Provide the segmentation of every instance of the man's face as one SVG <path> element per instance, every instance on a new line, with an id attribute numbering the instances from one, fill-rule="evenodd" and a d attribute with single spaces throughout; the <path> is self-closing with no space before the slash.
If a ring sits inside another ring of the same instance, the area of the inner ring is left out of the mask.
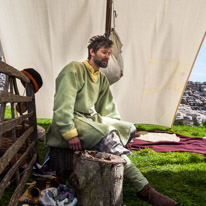
<path id="1" fill-rule="evenodd" d="M 95 63 L 98 67 L 106 68 L 108 64 L 109 59 L 111 54 L 111 48 L 100 47 L 100 49 L 94 54 L 93 59 Z"/>

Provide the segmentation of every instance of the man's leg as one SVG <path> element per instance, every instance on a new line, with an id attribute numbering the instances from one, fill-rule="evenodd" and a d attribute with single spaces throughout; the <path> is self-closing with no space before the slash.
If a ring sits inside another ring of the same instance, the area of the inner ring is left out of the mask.
<path id="1" fill-rule="evenodd" d="M 124 176 L 130 181 L 137 192 L 141 191 L 148 183 L 148 181 L 143 175 L 140 171 L 131 161 L 128 157 L 127 155 L 121 155 L 122 158 L 127 162 L 124 169 Z"/>
<path id="2" fill-rule="evenodd" d="M 158 192 L 148 184 L 148 181 L 139 170 L 131 161 L 131 160 L 126 156 L 130 154 L 130 151 L 123 146 L 118 136 L 115 131 L 112 131 L 96 145 L 93 149 L 98 151 L 101 152 L 111 153 L 120 156 L 124 159 L 126 160 L 125 171 L 124 169 L 125 176 L 132 184 L 136 190 L 139 197 L 145 201 L 149 202 L 150 203 L 155 206 L 174 206 L 178 204 L 173 200 L 168 197 L 164 196 Z"/>

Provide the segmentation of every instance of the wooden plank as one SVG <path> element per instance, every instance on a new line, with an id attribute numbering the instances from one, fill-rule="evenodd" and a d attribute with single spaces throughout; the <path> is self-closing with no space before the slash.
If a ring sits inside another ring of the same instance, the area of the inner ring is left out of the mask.
<path id="1" fill-rule="evenodd" d="M 20 102 L 31 102 L 32 100 L 32 98 L 27 96 L 21 96 L 13 94 L 7 92 L 3 92 L 1 93 L 0 94 L 0 103 L 15 102 L 19 103 Z"/>
<path id="2" fill-rule="evenodd" d="M 1 123 L 0 124 L 0 134 L 4 134 L 3 133 L 10 130 L 14 128 L 18 125 L 20 124 L 26 119 L 32 116 L 33 114 L 33 112 L 30 112 L 30 113 L 23 115 L 15 119 L 11 119 L 3 122 Z"/>
<path id="3" fill-rule="evenodd" d="M 0 62 L 0 72 L 10 76 L 12 76 L 16 77 L 21 80 L 27 83 L 30 83 L 30 79 L 25 75 L 21 72 L 13 67 L 1 61 Z"/>
<path id="4" fill-rule="evenodd" d="M 33 147 L 34 147 L 35 143 L 36 142 L 32 142 L 27 149 L 16 163 L 17 164 L 14 164 L 7 174 L 6 174 L 1 182 L 0 187 L 0 200 L 2 196 L 4 191 L 9 184 L 9 182 L 11 178 L 14 174 L 17 169 L 22 163 L 26 158 Z"/>
<path id="5" fill-rule="evenodd" d="M 25 142 L 28 137 L 34 130 L 33 126 L 32 128 L 31 126 L 29 129 L 25 131 L 23 135 L 17 139 L 15 143 L 10 147 L 9 148 L 0 159 L 0 175 L 3 172 L 6 167 L 13 157 L 18 151 L 22 146 Z"/>
<path id="6" fill-rule="evenodd" d="M 29 124 L 30 128 L 32 126 L 34 127 L 34 131 L 33 132 L 30 136 L 31 141 L 33 141 L 37 140 L 37 125 L 36 112 L 35 97 L 34 88 L 33 84 L 29 83 L 31 84 L 26 84 L 26 95 L 32 97 L 32 101 L 28 103 L 28 113 L 32 112 L 34 113 L 32 117 L 30 118 L 29 119 Z M 35 149 L 35 153 L 39 154 L 38 153 L 38 144 L 37 144 Z"/>
<path id="7" fill-rule="evenodd" d="M 37 157 L 37 154 L 34 154 L 34 155 L 27 168 L 26 170 L 25 168 L 25 171 L 20 183 L 17 187 L 11 198 L 8 206 L 16 206 L 18 204 L 18 200 L 20 197 L 22 193 L 26 183 L 29 177 L 32 170 L 33 165 L 36 161 Z"/>

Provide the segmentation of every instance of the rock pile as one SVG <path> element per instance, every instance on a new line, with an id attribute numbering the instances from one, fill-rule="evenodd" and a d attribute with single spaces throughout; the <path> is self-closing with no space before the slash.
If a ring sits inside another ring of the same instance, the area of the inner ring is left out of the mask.
<path id="1" fill-rule="evenodd" d="M 5 81 L 6 76 L 4 74 L 0 73 L 0 91 L 3 91 L 4 87 Z"/>
<path id="2" fill-rule="evenodd" d="M 176 117 L 174 124 L 185 124 L 193 126 L 203 125 L 201 124 L 206 121 L 206 82 L 200 83 L 202 82 L 196 82 L 188 81 L 187 85 L 177 112 Z"/>

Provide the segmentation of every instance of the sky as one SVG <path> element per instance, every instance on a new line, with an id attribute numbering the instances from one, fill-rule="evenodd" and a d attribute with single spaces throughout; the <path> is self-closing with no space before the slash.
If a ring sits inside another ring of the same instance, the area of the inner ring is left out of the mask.
<path id="1" fill-rule="evenodd" d="M 198 55 L 192 71 L 190 76 L 189 81 L 202 82 L 206 82 L 206 38 L 205 38 Z"/>

